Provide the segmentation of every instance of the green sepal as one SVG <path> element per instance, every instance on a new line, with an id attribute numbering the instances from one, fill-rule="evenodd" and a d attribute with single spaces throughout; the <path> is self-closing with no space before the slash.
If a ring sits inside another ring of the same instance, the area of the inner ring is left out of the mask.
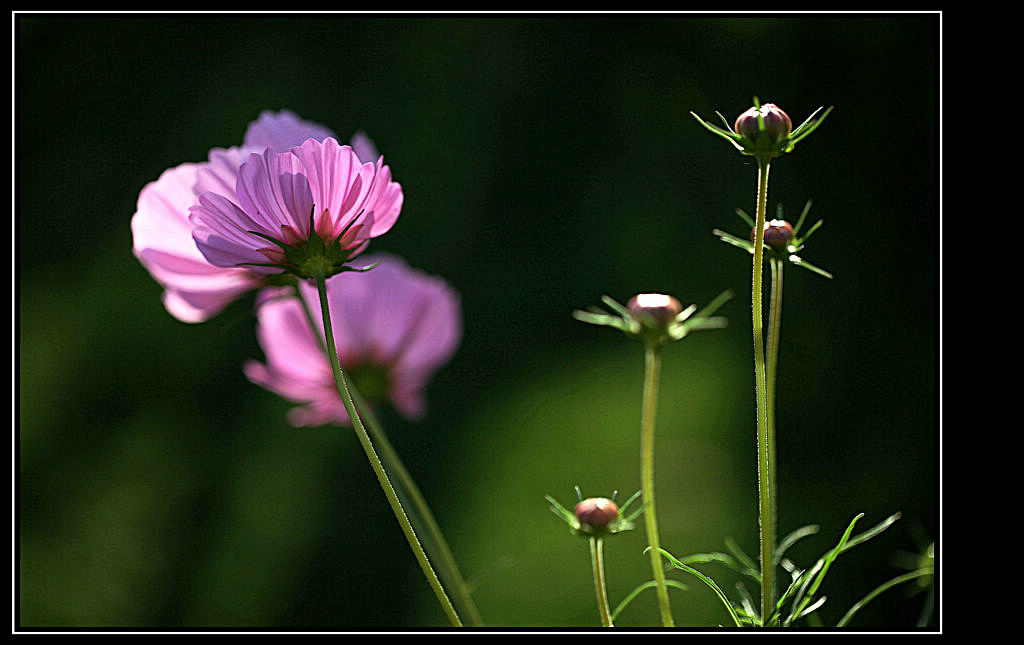
<path id="1" fill-rule="evenodd" d="M 680 340 L 691 332 L 723 328 L 727 326 L 727 318 L 710 316 L 731 298 L 733 293 L 730 289 L 721 293 L 695 315 L 688 319 L 677 317 L 676 321 L 669 329 L 669 335 L 674 340 Z M 692 313 L 692 310 L 683 312 L 688 316 Z"/>
<path id="2" fill-rule="evenodd" d="M 833 279 L 833 275 L 830 273 L 810 263 L 795 255 L 791 254 L 788 259 L 792 264 L 806 269 L 830 279 Z"/>
<path id="3" fill-rule="evenodd" d="M 736 149 L 742 153 L 747 154 L 746 149 L 739 143 L 743 140 L 742 136 L 729 130 L 724 130 L 706 122 L 691 110 L 690 113 L 700 124 L 713 133 L 729 141 Z"/>
<path id="4" fill-rule="evenodd" d="M 755 226 L 755 220 L 749 216 L 744 210 L 740 208 L 736 208 L 734 212 L 743 219 L 743 220 L 752 231 Z"/>
<path id="5" fill-rule="evenodd" d="M 620 516 L 622 516 L 635 500 L 641 496 L 643 490 L 637 490 L 623 505 L 619 507 Z M 643 511 L 642 505 L 638 510 L 625 518 L 625 520 L 631 522 L 637 518 Z"/>
<path id="6" fill-rule="evenodd" d="M 812 205 L 813 200 L 809 198 L 806 203 L 796 224 L 794 227 L 794 236 L 798 235 L 804 221 Z M 784 219 L 780 214 L 779 219 Z M 781 203 L 780 206 L 781 209 Z"/>
<path id="7" fill-rule="evenodd" d="M 804 236 L 794 240 L 794 244 L 798 246 L 802 247 L 805 241 L 823 224 L 823 220 L 818 220 L 807 232 Z"/>
<path id="8" fill-rule="evenodd" d="M 599 529 L 587 524 L 580 523 L 574 512 L 570 511 L 549 495 L 544 495 L 549 504 L 549 510 L 562 519 L 569 526 L 571 534 L 582 537 L 605 537 L 632 530 L 636 527 L 630 518 L 622 518 L 622 508 L 620 508 L 618 519 Z M 581 501 L 581 493 L 579 487 L 574 487 L 577 497 L 577 501 Z M 636 494 L 622 507 L 624 508 L 636 498 Z"/>
<path id="9" fill-rule="evenodd" d="M 337 272 L 356 272 L 360 273 L 367 272 L 375 268 L 380 265 L 383 261 L 379 261 L 365 267 L 360 268 L 352 267 L 347 265 L 343 265 Z"/>
<path id="10" fill-rule="evenodd" d="M 790 152 L 796 146 L 794 145 L 811 134 L 814 130 L 818 128 L 832 110 L 834 106 L 830 106 L 820 118 L 812 122 L 811 121 L 816 114 L 822 110 L 821 106 L 803 123 L 795 130 L 791 133 L 788 139 L 788 145 L 785 151 Z"/>

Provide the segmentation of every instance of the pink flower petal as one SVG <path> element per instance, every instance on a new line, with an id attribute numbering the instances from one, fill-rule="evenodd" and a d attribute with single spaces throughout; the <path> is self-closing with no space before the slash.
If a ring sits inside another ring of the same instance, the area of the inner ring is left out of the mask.
<path id="1" fill-rule="evenodd" d="M 132 217 L 133 252 L 158 283 L 166 289 L 163 298 L 165 306 L 172 315 L 184 322 L 201 322 L 216 314 L 240 294 L 254 287 L 258 282 L 253 274 L 243 269 L 223 269 L 209 265 L 194 243 L 188 218 L 189 208 L 195 198 L 191 189 L 202 164 L 187 163 L 163 172 L 158 180 L 147 185 L 140 193 L 136 212 Z"/>
<path id="2" fill-rule="evenodd" d="M 292 111 L 286 109 L 275 113 L 269 110 L 261 112 L 257 120 L 249 124 L 244 137 L 244 145 L 261 151 L 269 146 L 281 152 L 302 144 L 305 140 L 310 138 L 321 141 L 328 137 L 337 137 L 330 129 L 320 124 L 301 119 Z"/>
<path id="3" fill-rule="evenodd" d="M 385 371 L 390 377 L 390 401 L 401 414 L 412 419 L 422 416 L 426 408 L 424 389 L 434 371 L 454 353 L 461 336 L 461 313 L 457 294 L 442 280 L 410 268 L 400 258 L 379 254 L 364 258 L 367 263 L 380 261 L 380 265 L 366 273 L 343 273 L 330 278 L 326 283 L 336 344 L 343 368 L 356 367 L 368 362 Z M 295 425 L 319 425 L 325 423 L 348 423 L 327 359 L 297 299 L 268 298 L 258 308 L 259 340 L 266 356 L 266 364 L 250 363 L 244 368 L 250 380 L 293 401 L 307 404 L 289 412 L 289 421 Z M 301 282 L 300 292 L 317 327 L 315 334 L 323 334 L 319 297 L 315 286 Z"/>

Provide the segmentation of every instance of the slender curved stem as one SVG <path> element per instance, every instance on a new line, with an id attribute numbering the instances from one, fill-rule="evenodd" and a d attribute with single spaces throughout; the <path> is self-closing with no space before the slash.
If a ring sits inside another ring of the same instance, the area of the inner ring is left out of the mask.
<path id="1" fill-rule="evenodd" d="M 445 581 L 459 610 L 467 619 L 468 625 L 478 627 L 485 625 L 472 597 L 468 585 L 463 578 L 448 544 L 430 508 L 414 480 L 385 434 L 383 429 L 372 410 L 367 405 L 353 383 L 350 388 L 357 410 L 361 411 L 372 439 L 383 461 L 396 478 L 399 492 L 404 492 L 411 505 L 412 514 L 420 520 L 419 525 L 423 528 L 425 541 L 441 576 Z"/>
<path id="2" fill-rule="evenodd" d="M 362 417 L 387 471 L 391 471 L 397 478 L 396 491 L 401 498 L 403 492 L 412 505 L 413 515 L 410 519 L 414 526 L 422 525 L 427 544 L 425 548 L 434 557 L 441 576 L 452 590 L 455 602 L 468 619 L 470 626 L 485 626 L 472 597 L 469 586 L 463 578 L 448 544 L 430 508 L 414 480 L 388 438 L 381 424 L 358 390 L 354 382 L 348 384 L 357 411 Z M 318 328 L 306 302 L 296 284 L 295 292 L 312 330 Z M 323 339 L 318 337 L 321 347 L 326 352 Z"/>
<path id="3" fill-rule="evenodd" d="M 447 542 L 429 506 L 411 475 L 391 443 L 371 407 L 367 405 L 354 382 L 348 384 L 357 411 L 364 420 L 366 427 L 387 471 L 393 473 L 396 478 L 396 491 L 401 498 L 403 492 L 411 505 L 412 516 L 410 520 L 415 527 L 422 527 L 426 544 L 424 548 L 435 562 L 441 577 L 445 581 L 452 593 L 454 601 L 460 611 L 465 615 L 470 626 L 485 626 L 483 621 Z M 327 352 L 324 341 L 315 331 L 318 327 L 306 302 L 296 284 L 295 293 L 310 326 L 319 340 L 322 349 Z"/>
<path id="4" fill-rule="evenodd" d="M 595 590 L 599 610 L 601 617 L 603 627 L 613 627 L 607 595 L 605 579 L 603 552 L 603 540 L 598 537 L 590 537 L 589 539 Z"/>
<path id="5" fill-rule="evenodd" d="M 661 554 L 655 508 L 654 477 L 654 436 L 660 366 L 660 352 L 656 343 L 652 342 L 645 347 L 645 366 L 641 423 L 641 471 L 645 524 L 649 544 L 652 571 L 656 585 L 657 596 L 663 625 L 667 627 L 674 627 L 674 622 L 670 607 Z"/>
<path id="6" fill-rule="evenodd" d="M 755 366 L 759 507 L 762 585 L 761 602 L 761 614 L 766 621 L 774 607 L 773 599 L 774 575 L 773 555 L 775 548 L 775 501 L 771 481 L 770 453 L 769 446 L 772 442 L 767 421 L 767 392 L 762 313 L 762 273 L 764 238 L 764 229 L 770 160 L 758 157 L 758 184 L 753 261 L 752 292 L 752 318 Z"/>
<path id="7" fill-rule="evenodd" d="M 324 277 L 320 276 L 315 279 L 321 304 L 327 351 L 337 388 L 357 436 L 413 552 L 427 580 L 453 626 L 463 626 L 461 621 L 431 565 L 418 539 L 372 444 L 353 402 L 344 373 L 341 368 L 335 344 Z"/>
<path id="8" fill-rule="evenodd" d="M 775 410 L 777 371 L 780 342 L 781 316 L 783 292 L 783 261 L 777 258 L 771 258 L 772 279 L 767 348 L 767 365 L 766 369 L 767 385 L 767 407 L 766 418 L 768 426 L 767 434 L 768 438 L 769 484 L 773 499 L 773 508 L 777 511 L 779 502 L 777 472 L 776 445 L 776 423 Z M 777 534 L 777 513 L 773 514 L 774 525 L 772 531 L 773 539 Z M 773 587 L 771 591 L 774 597 L 777 590 Z"/>

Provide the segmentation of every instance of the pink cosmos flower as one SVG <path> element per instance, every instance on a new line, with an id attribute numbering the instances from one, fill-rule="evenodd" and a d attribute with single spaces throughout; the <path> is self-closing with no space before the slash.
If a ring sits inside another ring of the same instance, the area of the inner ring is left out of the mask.
<path id="1" fill-rule="evenodd" d="M 254 153 L 263 152 L 266 148 L 285 149 L 300 145 L 309 138 L 320 140 L 336 135 L 324 126 L 303 120 L 288 110 L 278 112 L 264 111 L 246 130 L 242 146 L 211 150 L 206 162 L 181 164 L 162 173 L 159 179 L 146 185 L 141 192 L 131 224 L 134 254 L 157 282 L 164 286 L 163 301 L 168 312 L 183 322 L 202 322 L 218 313 L 238 295 L 263 284 L 260 274 L 247 268 L 224 268 L 210 264 L 196 246 L 189 221 L 190 210 L 200 194 L 211 190 L 234 199 L 239 167 Z M 362 161 L 372 161 L 378 158 L 377 150 L 364 134 L 358 133 L 352 138 L 352 147 Z"/>
<path id="2" fill-rule="evenodd" d="M 425 413 L 424 387 L 434 372 L 452 356 L 461 338 L 461 309 L 458 296 L 445 281 L 413 269 L 398 257 L 378 254 L 364 258 L 381 264 L 364 274 L 342 273 L 327 280 L 326 287 L 340 365 L 369 402 L 389 400 L 405 418 L 416 419 Z M 303 406 L 290 409 L 287 420 L 296 427 L 331 423 L 351 425 L 336 387 L 322 341 L 324 331 L 317 288 L 306 281 L 300 283 L 301 294 L 317 326 L 313 331 L 298 299 L 291 297 L 266 297 L 258 306 L 257 336 L 266 357 L 266 365 L 252 360 L 243 365 L 245 374 L 251 381 Z"/>
<path id="3" fill-rule="evenodd" d="M 197 204 L 192 206 L 190 218 L 197 247 L 210 264 L 225 268 L 245 266 L 258 275 L 289 271 L 301 277 L 328 277 L 345 269 L 346 263 L 365 249 L 370 240 L 387 232 L 398 218 L 403 199 L 400 185 L 392 181 L 390 170 L 381 157 L 374 163 L 362 163 L 353 149 L 328 136 L 322 142 L 312 138 L 283 153 L 269 147 L 261 154 L 252 154 L 239 168 L 235 191 L 207 191 L 199 195 Z"/>

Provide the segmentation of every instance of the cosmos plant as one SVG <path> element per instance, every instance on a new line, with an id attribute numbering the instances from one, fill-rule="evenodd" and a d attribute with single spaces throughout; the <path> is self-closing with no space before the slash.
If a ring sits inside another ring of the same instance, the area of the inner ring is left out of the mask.
<path id="1" fill-rule="evenodd" d="M 341 367 L 326 281 L 342 273 L 369 271 L 375 265 L 350 265 L 374 239 L 389 231 L 399 216 L 403 200 L 401 189 L 365 137 L 359 138 L 360 150 L 339 143 L 328 129 L 285 112 L 265 112 L 248 128 L 242 147 L 211 150 L 205 163 L 177 165 L 143 188 L 132 224 L 134 254 L 165 289 L 164 302 L 170 314 L 185 322 L 205 321 L 247 290 L 262 289 L 257 298 L 264 308 L 264 329 L 293 322 L 294 309 L 279 311 L 282 288 L 291 289 L 310 326 L 285 330 L 290 335 L 272 344 L 264 333 L 269 365 L 250 364 L 247 369 L 252 380 L 308 404 L 291 415 L 296 422 L 350 422 L 427 582 L 452 625 L 463 624 L 418 537 L 354 403 L 362 397 Z M 398 260 L 380 274 L 391 299 L 376 309 L 383 324 L 375 340 L 383 344 L 353 358 L 387 377 L 387 393 L 407 415 L 415 416 L 423 412 L 422 389 L 431 372 L 455 350 L 461 323 L 448 291 L 440 303 L 423 304 L 441 291 L 430 279 L 394 280 Z M 475 609 L 427 505 L 376 422 L 370 426 L 385 456 L 440 552 L 436 557 L 465 612 L 475 618 Z M 329 375 L 339 398 L 315 388 L 303 398 L 294 396 L 307 379 Z M 310 367 L 319 358 L 312 353 L 311 329 L 322 339 L 328 369 Z M 346 350 L 370 349 L 359 345 L 352 334 L 374 323 L 367 318 L 358 329 L 346 321 Z M 391 315 L 391 307 L 404 298 L 424 310 Z M 419 328 L 427 334 L 448 333 L 448 342 L 419 341 Z M 314 292 L 319 300 L 319 325 L 305 300 Z M 284 362 L 281 353 L 305 348 L 305 363 L 297 353 Z M 425 328 L 416 316 L 440 311 Z M 326 412 L 326 397 L 343 408 Z M 362 288 L 340 286 L 344 292 Z"/>
<path id="2" fill-rule="evenodd" d="M 284 110 L 262 112 L 235 147 L 210 149 L 205 161 L 184 163 L 168 169 L 141 190 L 131 224 L 134 255 L 162 289 L 163 305 L 174 318 L 190 324 L 208 320 L 248 292 L 255 291 L 255 331 L 264 359 L 244 362 L 243 373 L 251 382 L 295 404 L 285 415 L 291 426 L 349 426 L 355 434 L 424 577 L 452 627 L 485 625 L 436 518 L 387 436 L 376 412 L 389 405 L 410 422 L 427 414 L 427 385 L 458 350 L 463 330 L 460 296 L 444 279 L 411 267 L 400 257 L 370 247 L 397 224 L 404 202 L 403 190 L 371 141 L 359 132 L 345 145 L 331 129 Z M 665 293 L 637 293 L 624 304 L 604 295 L 603 305 L 572 312 L 579 321 L 616 330 L 642 345 L 644 358 L 639 420 L 641 489 L 620 506 L 615 497 L 584 497 L 577 486 L 574 511 L 547 495 L 550 510 L 588 543 L 600 625 L 610 629 L 621 612 L 647 589 L 653 590 L 663 628 L 676 626 L 667 590 L 689 588 L 667 575 L 678 570 L 698 580 L 721 601 L 734 627 L 788 627 L 800 621 L 821 624 L 817 612 L 827 598 L 818 591 L 837 557 L 888 528 L 901 517 L 897 512 L 859 535 L 853 532 L 863 513 L 856 514 L 834 546 L 809 567 L 801 567 L 787 556 L 789 547 L 821 530 L 810 524 L 777 538 L 776 398 L 781 339 L 783 269 L 788 263 L 829 279 L 833 275 L 804 259 L 805 244 L 822 223 L 803 228 L 812 203 L 808 200 L 795 225 L 786 220 L 780 204 L 773 219 L 767 219 L 768 173 L 772 161 L 790 153 L 819 127 L 831 110 L 818 109 L 797 127 L 779 106 L 754 99 L 754 105 L 720 128 L 693 115 L 701 125 L 758 163 L 755 215 L 736 209 L 746 228 L 738 236 L 715 228 L 714 236 L 752 256 L 751 302 L 760 558 L 752 558 L 726 537 L 727 551 L 677 556 L 660 539 L 655 481 L 655 434 L 663 347 L 702 331 L 724 328 L 727 320 L 716 313 L 733 295 L 729 289 L 699 309 Z M 642 553 L 652 574 L 612 609 L 606 587 L 604 540 L 634 529 L 641 514 L 646 542 Z M 913 579 L 929 585 L 934 571 L 934 544 L 904 574 L 883 583 L 847 611 L 837 626 L 844 626 L 875 596 Z M 724 565 L 761 590 L 758 600 L 739 582 L 734 600 L 698 565 Z M 763 327 L 762 279 L 764 261 L 772 268 L 767 336 Z"/>

